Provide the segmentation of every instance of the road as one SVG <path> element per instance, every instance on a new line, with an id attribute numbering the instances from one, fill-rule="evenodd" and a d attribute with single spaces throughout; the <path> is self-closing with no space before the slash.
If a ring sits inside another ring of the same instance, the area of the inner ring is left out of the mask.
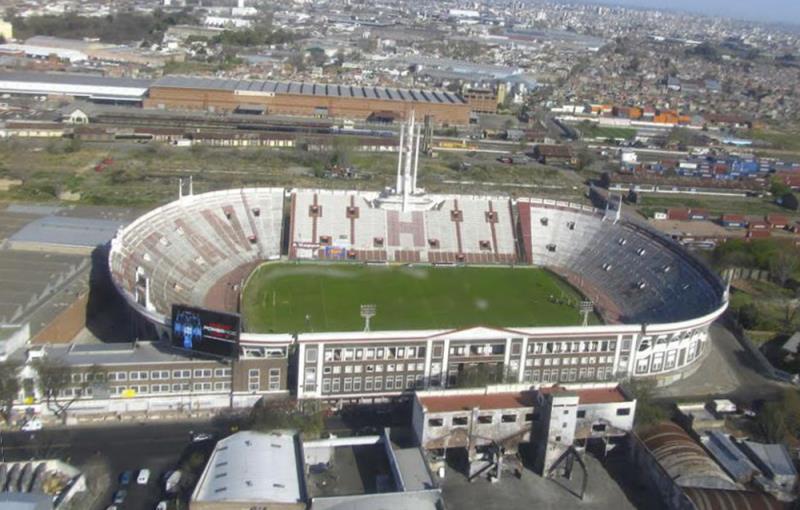
<path id="1" fill-rule="evenodd" d="M 763 376 L 759 371 L 758 365 L 739 343 L 732 333 L 719 323 L 714 323 L 710 329 L 712 348 L 697 371 L 685 379 L 657 390 L 656 395 L 659 400 L 690 399 L 705 401 L 715 398 L 728 398 L 736 402 L 749 404 L 756 400 L 773 400 L 779 397 L 782 390 L 790 385 L 776 382 Z"/>
<path id="2" fill-rule="evenodd" d="M 5 432 L 0 435 L 0 457 L 6 461 L 58 458 L 81 468 L 87 465 L 107 465 L 112 484 L 105 488 L 92 509 L 102 510 L 110 504 L 113 492 L 118 488 L 119 475 L 126 470 L 134 471 L 134 479 L 131 483 L 125 503 L 120 506 L 120 510 L 152 510 L 162 497 L 164 473 L 177 467 L 181 460 L 195 451 L 208 451 L 213 443 L 191 443 L 190 431 L 220 434 L 224 433 L 223 427 L 204 422 L 185 422 L 107 425 L 100 427 L 83 426 L 70 428 L 47 429 L 33 433 L 17 432 Z M 145 486 L 137 485 L 135 479 L 136 473 L 143 468 L 151 469 L 150 482 Z"/>

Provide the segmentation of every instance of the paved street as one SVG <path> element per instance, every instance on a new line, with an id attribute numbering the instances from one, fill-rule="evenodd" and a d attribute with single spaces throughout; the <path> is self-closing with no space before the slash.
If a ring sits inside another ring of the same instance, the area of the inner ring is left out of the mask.
<path id="1" fill-rule="evenodd" d="M 103 427 L 83 427 L 52 429 L 31 433 L 17 432 L 1 434 L 2 442 L 0 453 L 5 461 L 56 458 L 61 459 L 79 467 L 106 465 L 112 483 L 96 501 L 93 509 L 103 509 L 111 503 L 112 494 L 118 487 L 118 477 L 124 470 L 134 470 L 134 479 L 131 483 L 126 501 L 120 508 L 126 510 L 152 510 L 161 498 L 163 487 L 163 473 L 176 468 L 182 458 L 187 457 L 192 451 L 209 449 L 212 444 L 191 444 L 189 431 L 202 432 L 212 432 L 218 435 L 224 432 L 224 428 L 205 422 L 174 422 L 125 425 L 107 425 Z M 146 487 L 135 484 L 136 471 L 143 468 L 151 469 L 151 479 Z"/>
<path id="2" fill-rule="evenodd" d="M 734 335 L 719 323 L 714 323 L 710 329 L 712 349 L 702 362 L 702 366 L 693 374 L 687 378 L 657 391 L 658 398 L 666 400 L 675 398 L 705 400 L 712 398 L 729 398 L 738 402 L 750 402 L 754 400 L 775 398 L 786 385 L 778 383 L 761 375 L 757 368 L 757 364 L 738 342 Z"/>

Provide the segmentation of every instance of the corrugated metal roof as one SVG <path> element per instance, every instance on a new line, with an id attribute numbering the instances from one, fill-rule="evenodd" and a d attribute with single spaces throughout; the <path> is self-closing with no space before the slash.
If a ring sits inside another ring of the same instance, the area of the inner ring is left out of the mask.
<path id="1" fill-rule="evenodd" d="M 111 240 L 124 222 L 111 220 L 81 218 L 58 216 L 48 216 L 33 221 L 14 234 L 10 239 L 13 242 L 33 242 L 37 243 L 92 247 L 103 244 Z"/>
<path id="2" fill-rule="evenodd" d="M 14 81 L 36 83 L 45 83 L 79 85 L 91 86 L 148 88 L 151 84 L 153 80 L 108 77 L 78 73 L 52 73 L 21 71 L 0 71 L 0 81 Z"/>
<path id="3" fill-rule="evenodd" d="M 224 79 L 170 75 L 159 79 L 152 83 L 152 87 L 197 89 L 206 90 L 244 90 L 273 92 L 277 94 L 292 94 L 334 97 L 351 97 L 397 101 L 409 101 L 438 104 L 466 104 L 465 100 L 460 97 L 444 91 L 440 91 L 352 85 L 324 84 L 297 82 L 277 82 L 257 80 L 244 80 Z"/>

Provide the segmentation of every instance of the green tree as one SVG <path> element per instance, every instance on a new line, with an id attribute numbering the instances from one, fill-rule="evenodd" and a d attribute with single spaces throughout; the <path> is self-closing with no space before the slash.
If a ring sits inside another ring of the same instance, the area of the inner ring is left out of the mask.
<path id="1" fill-rule="evenodd" d="M 787 250 L 779 250 L 769 261 L 769 270 L 772 277 L 780 286 L 785 287 L 790 278 L 800 266 L 800 261 L 796 252 Z"/>
<path id="2" fill-rule="evenodd" d="M 12 361 L 7 361 L 0 364 L 0 416 L 6 424 L 10 422 L 14 402 L 18 397 L 21 387 L 18 377 L 19 364 Z"/>
<path id="3" fill-rule="evenodd" d="M 635 380 L 626 384 L 626 388 L 633 396 L 636 400 L 636 413 L 634 419 L 634 425 L 637 430 L 641 430 L 660 422 L 668 419 L 668 414 L 665 408 L 654 402 L 654 395 L 656 386 L 654 381 L 648 380 Z"/>
<path id="4" fill-rule="evenodd" d="M 69 409 L 79 398 L 86 394 L 88 388 L 98 385 L 104 385 L 106 381 L 105 370 L 98 366 L 92 366 L 87 372 L 80 371 L 60 360 L 46 357 L 36 360 L 34 365 L 37 375 L 37 382 L 38 388 L 48 409 L 65 423 Z M 78 374 L 83 374 L 79 381 L 75 379 Z"/>
<path id="5" fill-rule="evenodd" d="M 247 424 L 248 428 L 258 431 L 265 431 L 287 429 L 297 430 L 307 439 L 319 437 L 324 429 L 324 417 L 316 402 L 306 407 L 302 407 L 296 399 L 287 398 L 285 399 L 261 399 L 252 408 Z"/>
<path id="6" fill-rule="evenodd" d="M 797 390 L 791 389 L 785 389 L 781 395 L 781 397 L 778 401 L 766 403 L 758 414 L 756 420 L 760 432 L 767 441 L 774 442 L 783 442 L 789 436 L 796 437 L 800 431 L 800 394 Z"/>
<path id="7" fill-rule="evenodd" d="M 771 182 L 770 187 L 770 191 L 773 196 L 778 197 L 782 197 L 787 194 L 791 193 L 791 188 L 787 185 L 777 178 L 773 178 Z"/>

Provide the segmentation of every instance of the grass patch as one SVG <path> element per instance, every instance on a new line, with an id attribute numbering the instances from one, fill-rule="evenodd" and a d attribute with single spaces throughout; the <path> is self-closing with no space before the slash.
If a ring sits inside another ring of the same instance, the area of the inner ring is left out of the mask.
<path id="1" fill-rule="evenodd" d="M 756 141 L 760 141 L 769 144 L 772 149 L 787 151 L 800 151 L 800 132 L 785 132 L 762 129 L 754 129 L 740 134 L 745 138 L 750 138 Z"/>
<path id="2" fill-rule="evenodd" d="M 791 215 L 792 212 L 766 199 L 751 197 L 703 197 L 680 195 L 663 195 L 641 194 L 638 209 L 652 217 L 652 213 L 656 211 L 664 211 L 669 208 L 675 208 L 682 207 L 707 209 L 712 216 L 719 216 L 726 213 L 736 213 L 748 215 L 765 215 L 771 213 L 779 213 Z"/>
<path id="3" fill-rule="evenodd" d="M 355 331 L 363 329 L 363 320 L 360 316 L 360 304 L 376 304 L 377 312 L 370 325 L 375 330 L 391 330 L 468 327 L 477 325 L 496 326 L 550 326 L 579 325 L 581 320 L 577 307 L 582 296 L 558 277 L 545 270 L 528 268 L 421 267 L 303 264 L 264 264 L 253 274 L 243 292 L 242 306 L 246 330 L 257 332 Z"/>
<path id="4" fill-rule="evenodd" d="M 581 133 L 584 138 L 617 139 L 627 140 L 635 137 L 637 130 L 632 128 L 608 127 L 592 124 L 589 126 L 579 126 Z"/>

